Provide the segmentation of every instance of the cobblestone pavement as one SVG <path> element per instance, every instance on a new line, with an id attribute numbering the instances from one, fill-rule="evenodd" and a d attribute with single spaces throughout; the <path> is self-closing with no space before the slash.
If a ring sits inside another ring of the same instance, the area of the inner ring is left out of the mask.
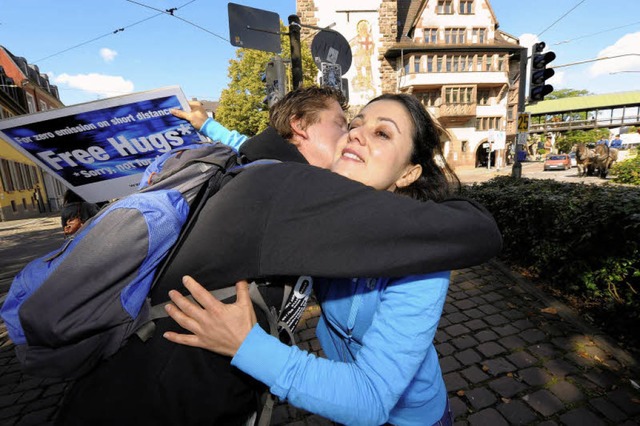
<path id="1" fill-rule="evenodd" d="M 530 283 L 498 262 L 491 262 L 454 272 L 435 342 L 457 425 L 507 425 L 511 424 L 552 425 L 640 425 L 639 360 L 614 345 L 605 335 L 582 322 L 570 309 L 541 292 Z M 51 424 L 68 383 L 57 380 L 32 378 L 21 373 L 3 324 L 0 324 L 0 425 L 36 425 Z M 10 283 L 12 274 L 31 258 L 45 253 L 61 243 L 58 218 L 45 218 L 0 223 L 0 287 L 2 295 Z M 275 409 L 271 422 L 275 426 L 332 425 L 326 420 L 281 402 Z M 297 334 L 300 347 L 321 354 L 314 332 L 320 312 L 318 306 L 312 304 L 305 313 Z"/>

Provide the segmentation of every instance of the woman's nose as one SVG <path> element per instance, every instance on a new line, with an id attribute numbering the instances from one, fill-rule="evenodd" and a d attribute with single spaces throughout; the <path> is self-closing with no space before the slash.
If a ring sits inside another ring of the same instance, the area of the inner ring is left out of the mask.
<path id="1" fill-rule="evenodd" d="M 363 146 L 366 142 L 363 133 L 360 129 L 361 129 L 361 127 L 357 127 L 349 130 L 349 142 L 357 143 Z"/>

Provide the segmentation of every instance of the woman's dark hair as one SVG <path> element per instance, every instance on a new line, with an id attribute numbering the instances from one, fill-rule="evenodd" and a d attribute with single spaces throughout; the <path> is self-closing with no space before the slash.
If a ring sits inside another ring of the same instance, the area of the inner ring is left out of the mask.
<path id="1" fill-rule="evenodd" d="M 403 105 L 411 117 L 414 126 L 412 135 L 413 149 L 410 160 L 411 164 L 418 164 L 422 166 L 422 174 L 416 181 L 406 187 L 396 189 L 395 192 L 423 201 L 432 200 L 440 201 L 460 191 L 460 180 L 445 160 L 443 147 L 444 139 L 447 135 L 446 130 L 434 120 L 416 97 L 406 94 L 384 94 L 371 100 L 367 105 L 378 101 L 389 100 L 397 102 Z"/>

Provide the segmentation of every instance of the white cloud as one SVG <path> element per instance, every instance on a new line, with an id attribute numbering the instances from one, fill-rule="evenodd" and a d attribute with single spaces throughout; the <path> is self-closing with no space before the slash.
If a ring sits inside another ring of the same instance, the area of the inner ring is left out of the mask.
<path id="1" fill-rule="evenodd" d="M 554 70 L 555 73 L 554 76 L 547 80 L 549 84 L 553 85 L 555 89 L 561 88 L 565 87 L 566 74 L 564 71 Z"/>
<path id="2" fill-rule="evenodd" d="M 519 39 L 520 43 L 521 46 L 526 47 L 531 51 L 531 46 L 539 41 L 538 36 L 533 34 L 527 33 L 520 35 Z"/>
<path id="3" fill-rule="evenodd" d="M 611 57 L 628 54 L 632 55 L 597 61 L 590 67 L 589 71 L 592 76 L 604 75 L 615 72 L 624 71 L 636 71 L 640 70 L 640 32 L 626 34 L 622 37 L 614 44 L 607 47 L 598 53 L 597 58 Z"/>
<path id="4" fill-rule="evenodd" d="M 99 52 L 100 55 L 105 62 L 111 62 L 114 60 L 118 53 L 115 51 L 111 49 L 107 48 L 101 48 Z"/>
<path id="5" fill-rule="evenodd" d="M 71 88 L 78 89 L 94 94 L 109 97 L 132 93 L 134 90 L 134 83 L 119 76 L 113 76 L 95 73 L 71 75 L 65 73 L 60 75 L 56 76 L 54 80 L 56 84 L 64 84 Z"/>

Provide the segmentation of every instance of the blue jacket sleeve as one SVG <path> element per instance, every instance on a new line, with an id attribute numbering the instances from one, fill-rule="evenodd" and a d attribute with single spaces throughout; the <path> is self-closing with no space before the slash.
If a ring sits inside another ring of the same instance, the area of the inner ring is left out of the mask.
<path id="1" fill-rule="evenodd" d="M 417 277 L 410 277 L 399 280 L 388 286 L 381 296 L 381 300 L 370 327 L 363 337 L 363 345 L 353 363 L 341 362 L 319 358 L 297 348 L 284 345 L 258 327 L 254 327 L 232 360 L 232 364 L 268 385 L 272 393 L 301 408 L 346 425 L 378 425 L 387 422 L 391 411 L 410 386 L 416 387 L 415 378 L 418 371 L 434 370 L 429 374 L 420 375 L 427 377 L 440 375 L 435 349 L 432 344 L 442 310 L 448 285 L 448 272 Z M 433 396 L 422 392 L 421 397 L 427 399 Z M 435 387 L 423 384 L 422 391 Z M 434 413 L 436 421 L 442 412 Z M 437 365 L 428 365 L 430 360 Z"/>
<path id="2" fill-rule="evenodd" d="M 248 138 L 249 137 L 234 131 L 230 131 L 218 122 L 209 117 L 201 127 L 200 132 L 214 141 L 217 141 L 232 148 L 237 151 Z"/>
<path id="3" fill-rule="evenodd" d="M 248 138 L 248 136 L 243 135 L 235 131 L 230 131 L 218 122 L 210 118 L 208 118 L 204 123 L 200 130 L 201 133 L 208 137 L 213 141 L 217 141 L 232 148 L 237 151 Z M 166 159 L 173 155 L 174 152 L 185 148 L 183 147 L 179 147 L 155 159 L 145 170 L 138 185 L 138 189 L 141 189 L 147 186 L 150 175 L 159 171 L 160 165 L 163 164 Z"/>

